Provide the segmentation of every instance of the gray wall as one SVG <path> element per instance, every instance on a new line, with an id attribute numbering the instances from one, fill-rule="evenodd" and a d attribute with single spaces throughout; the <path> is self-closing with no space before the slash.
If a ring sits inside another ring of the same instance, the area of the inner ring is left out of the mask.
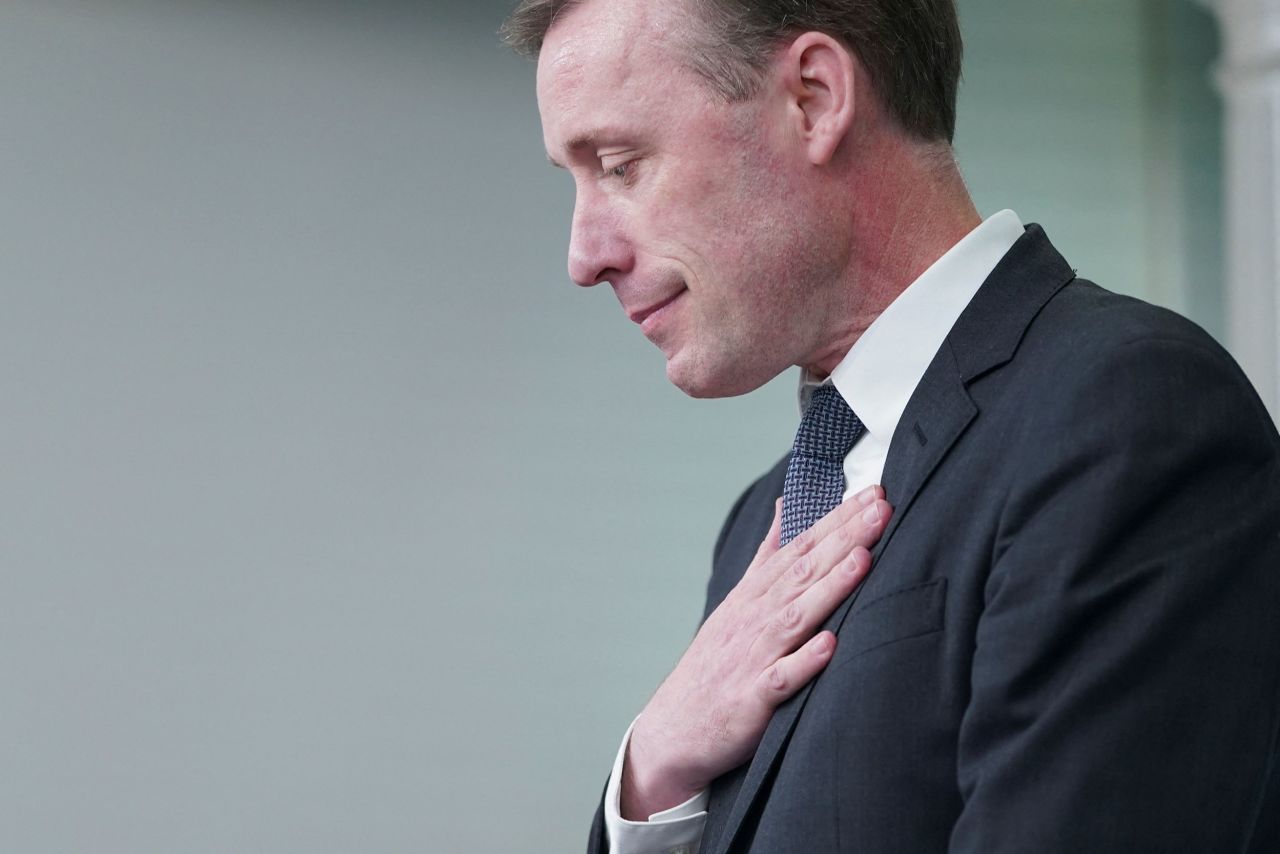
<path id="1" fill-rule="evenodd" d="M 578 849 L 618 736 L 694 630 L 714 531 L 738 489 L 786 448 L 796 418 L 791 375 L 744 399 L 692 402 L 664 382 L 661 356 L 628 325 L 608 290 L 569 287 L 563 261 L 572 186 L 544 162 L 529 66 L 494 42 L 506 2 L 9 0 L 0 5 L 0 681 L 0 850 L 19 852 L 565 851 Z M 1046 226 L 1077 267 L 1103 283 L 1184 308 L 1219 331 L 1217 105 L 1203 78 L 1216 48 L 1207 17 L 1188 3 L 962 0 L 969 52 L 958 149 L 983 211 L 1009 206 Z"/>

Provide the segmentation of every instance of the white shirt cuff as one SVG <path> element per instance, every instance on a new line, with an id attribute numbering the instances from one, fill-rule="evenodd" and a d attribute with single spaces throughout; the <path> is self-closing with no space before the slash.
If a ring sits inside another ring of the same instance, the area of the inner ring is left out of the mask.
<path id="1" fill-rule="evenodd" d="M 651 815 L 647 822 L 627 821 L 620 816 L 620 789 L 624 762 L 635 720 L 625 734 L 615 760 L 610 778 L 606 788 L 604 805 L 605 821 L 611 852 L 615 854 L 698 854 L 707 815 L 708 791 L 704 790 L 678 806 Z"/>

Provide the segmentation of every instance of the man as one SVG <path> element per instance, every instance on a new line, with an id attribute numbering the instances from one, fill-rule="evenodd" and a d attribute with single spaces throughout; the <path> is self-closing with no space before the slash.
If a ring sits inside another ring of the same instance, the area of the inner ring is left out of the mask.
<path id="1" fill-rule="evenodd" d="M 506 26 L 508 41 L 538 59 L 537 88 L 547 153 L 577 184 L 568 269 L 581 286 L 609 282 L 627 314 L 666 356 L 669 379 L 692 396 L 748 393 L 794 364 L 802 367 L 805 412 L 792 453 L 748 489 L 731 512 L 717 544 L 703 627 L 623 740 L 590 840 L 590 850 L 740 852 L 913 851 L 1280 851 L 1280 436 L 1232 360 L 1192 323 L 1078 279 L 1041 231 L 1007 211 L 980 219 L 950 153 L 961 45 L 950 0 L 576 0 L 524 0 Z"/>

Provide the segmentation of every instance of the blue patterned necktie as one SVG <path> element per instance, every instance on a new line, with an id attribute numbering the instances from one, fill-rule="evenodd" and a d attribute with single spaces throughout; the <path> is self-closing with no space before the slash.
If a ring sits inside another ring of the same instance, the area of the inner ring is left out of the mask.
<path id="1" fill-rule="evenodd" d="M 781 528 L 781 544 L 785 545 L 841 503 L 845 485 L 842 461 L 866 428 L 850 408 L 833 385 L 827 384 L 814 390 L 796 435 L 784 482 Z"/>

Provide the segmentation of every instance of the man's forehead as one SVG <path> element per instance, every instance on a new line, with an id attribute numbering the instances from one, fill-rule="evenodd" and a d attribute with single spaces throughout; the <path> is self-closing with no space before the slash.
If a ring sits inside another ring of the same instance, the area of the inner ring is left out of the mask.
<path id="1" fill-rule="evenodd" d="M 544 132 L 549 131 L 548 120 L 572 138 L 553 140 L 568 149 L 585 145 L 613 121 L 612 113 L 618 109 L 632 115 L 642 104 L 659 95 L 658 87 L 645 84 L 654 69 L 668 64 L 660 28 L 655 27 L 658 16 L 644 3 L 588 0 L 559 19 L 547 35 L 538 59 L 537 82 L 539 105 L 544 119 Z"/>
<path id="2" fill-rule="evenodd" d="M 538 60 L 539 87 L 554 81 L 556 86 L 578 82 L 584 75 L 609 79 L 615 84 L 626 78 L 634 67 L 672 56 L 672 45 L 681 30 L 676 9 L 684 6 L 682 0 L 585 0 L 558 18 L 546 35 Z"/>
<path id="3" fill-rule="evenodd" d="M 634 20 L 636 13 L 627 11 L 627 3 L 616 4 L 596 1 L 574 8 L 556 23 L 547 34 L 540 52 L 538 64 L 539 88 L 549 85 L 573 87 L 582 83 L 585 77 L 614 77 L 623 75 L 637 48 Z"/>

